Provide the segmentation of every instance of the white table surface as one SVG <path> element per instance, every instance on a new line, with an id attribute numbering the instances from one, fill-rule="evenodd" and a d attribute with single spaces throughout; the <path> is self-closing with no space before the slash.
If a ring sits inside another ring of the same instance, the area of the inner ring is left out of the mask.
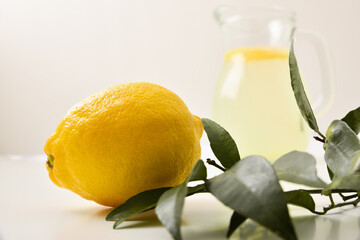
<path id="1" fill-rule="evenodd" d="M 153 240 L 158 239 L 171 240 L 170 236 L 152 213 L 142 214 L 122 224 L 123 228 L 119 230 L 112 230 L 113 222 L 106 222 L 105 218 L 111 209 L 83 199 L 70 191 L 55 186 L 48 177 L 45 165 L 46 159 L 45 155 L 37 156 L 12 156 L 0 156 L 0 240 L 35 239 L 39 240 L 96 239 L 121 239 L 132 240 L 143 239 Z M 316 240 L 360 239 L 360 208 L 347 207 L 343 209 L 331 212 L 324 216 L 314 215 L 304 209 L 290 206 L 290 211 L 299 239 Z M 189 239 L 211 240 L 216 239 L 226 239 L 225 235 L 231 214 L 231 210 L 224 206 L 208 193 L 194 195 L 186 199 L 182 220 L 182 231 L 184 240 Z M 246 221 L 242 227 L 234 233 L 231 239 L 279 239 L 270 232 L 250 221 Z M 319 210 L 328 204 L 327 199 L 323 197 L 317 197 L 315 202 L 320 202 Z M 288 184 L 283 187 L 290 187 Z"/>

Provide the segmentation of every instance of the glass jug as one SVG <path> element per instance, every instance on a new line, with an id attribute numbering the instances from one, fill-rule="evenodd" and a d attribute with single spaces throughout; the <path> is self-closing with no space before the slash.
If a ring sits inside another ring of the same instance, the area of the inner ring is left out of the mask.
<path id="1" fill-rule="evenodd" d="M 291 87 L 288 59 L 289 48 L 291 39 L 300 36 L 300 32 L 295 31 L 295 14 L 285 9 L 277 7 L 263 7 L 241 8 L 222 6 L 215 10 L 215 18 L 219 24 L 224 36 L 226 50 L 223 67 L 215 87 L 213 103 L 213 119 L 227 129 L 237 144 L 241 156 L 254 155 L 262 155 L 272 162 L 282 155 L 293 150 L 306 151 L 311 133 L 301 115 L 296 103 Z M 315 110 L 318 113 L 325 110 L 329 105 L 333 89 L 333 77 L 329 54 L 323 40 L 317 34 L 302 31 L 301 36 L 307 38 L 314 46 L 321 61 L 320 67 L 322 79 L 322 94 Z"/>

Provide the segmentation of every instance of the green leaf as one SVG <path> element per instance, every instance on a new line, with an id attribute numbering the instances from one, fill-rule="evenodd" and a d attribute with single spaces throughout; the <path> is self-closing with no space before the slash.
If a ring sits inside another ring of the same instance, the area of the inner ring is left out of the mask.
<path id="1" fill-rule="evenodd" d="M 298 106 L 300 110 L 303 117 L 308 124 L 311 129 L 320 134 L 316 119 L 305 91 L 304 88 L 298 67 L 297 61 L 294 53 L 293 42 L 292 40 L 289 57 L 290 74 L 291 78 L 291 84 L 296 100 Z"/>
<path id="2" fill-rule="evenodd" d="M 349 127 L 357 134 L 359 134 L 360 132 L 360 107 L 358 107 L 358 108 L 349 112 L 342 120 L 342 121 L 346 122 Z"/>
<path id="3" fill-rule="evenodd" d="M 227 234 L 227 238 L 229 238 L 233 233 L 247 218 L 243 216 L 235 211 L 234 211 L 231 217 L 229 228 Z"/>
<path id="4" fill-rule="evenodd" d="M 171 188 L 160 188 L 146 191 L 138 194 L 134 196 L 129 199 L 123 204 L 113 210 L 107 215 L 106 220 L 109 221 L 116 221 L 114 225 L 114 229 L 118 227 L 121 223 L 129 218 L 134 215 L 141 212 L 154 208 L 160 197 L 163 193 Z"/>
<path id="5" fill-rule="evenodd" d="M 285 197 L 288 203 L 289 204 L 290 204 L 302 207 L 307 209 L 312 212 L 316 211 L 315 210 L 315 204 L 313 199 L 310 194 L 305 191 L 301 190 L 295 190 L 293 191 L 285 192 Z"/>
<path id="6" fill-rule="evenodd" d="M 338 189 L 351 190 L 360 191 L 360 173 L 355 173 L 353 174 L 347 175 L 340 177 L 336 179 L 323 190 L 322 194 L 326 195 L 330 195 L 332 189 Z"/>
<path id="7" fill-rule="evenodd" d="M 171 234 L 175 240 L 180 240 L 181 238 L 180 226 L 181 216 L 183 208 L 185 198 L 187 194 L 187 185 L 181 184 L 169 190 L 163 194 L 161 199 L 160 199 L 156 208 L 156 214 L 162 223 L 168 230 Z"/>
<path id="8" fill-rule="evenodd" d="M 195 165 L 192 170 L 190 174 L 187 178 L 184 183 L 170 189 L 163 194 L 160 198 L 155 209 L 156 214 L 161 222 L 167 229 L 175 240 L 180 240 L 181 238 L 180 224 L 181 220 L 181 216 L 184 204 L 185 198 L 188 193 L 188 189 L 187 185 L 189 181 L 200 180 L 205 180 L 207 176 L 206 172 L 206 168 L 202 160 L 199 160 Z"/>
<path id="9" fill-rule="evenodd" d="M 231 169 L 207 181 L 206 180 L 207 189 L 217 198 L 223 203 L 245 217 L 252 219 L 275 233 L 285 239 L 296 239 L 296 235 L 288 212 L 286 200 L 277 178 L 274 170 L 268 161 L 264 158 L 260 156 L 249 156 L 236 163 Z"/>
<path id="10" fill-rule="evenodd" d="M 277 175 L 280 180 L 301 184 L 313 187 L 318 187 L 322 188 L 327 185 L 317 176 L 316 169 L 316 161 L 314 157 L 310 154 L 305 152 L 294 151 L 284 155 L 278 159 L 274 162 L 273 166 Z"/>
<path id="11" fill-rule="evenodd" d="M 323 194 L 325 195 L 329 195 L 331 190 L 334 189 L 343 189 L 360 191 L 360 150 L 356 152 L 355 152 L 352 159 L 353 165 L 349 173 L 345 175 L 336 178 L 323 190 Z"/>
<path id="12" fill-rule="evenodd" d="M 334 178 L 334 174 L 327 165 L 327 169 L 329 177 L 331 180 Z"/>
<path id="13" fill-rule="evenodd" d="M 351 128 L 344 122 L 340 120 L 336 120 L 331 123 L 326 133 L 326 141 L 324 145 L 325 153 L 325 160 L 327 164 L 330 169 L 334 174 L 334 178 L 350 174 L 354 171 L 354 168 L 357 163 L 354 157 L 355 153 L 360 150 L 360 144 L 359 140 L 357 136 Z"/>
<path id="14" fill-rule="evenodd" d="M 186 184 L 191 181 L 205 180 L 207 177 L 207 173 L 206 168 L 203 161 L 202 160 L 198 160 L 194 166 L 192 170 L 184 183 L 186 183 Z"/>
<path id="15" fill-rule="evenodd" d="M 235 142 L 228 132 L 222 127 L 218 124 L 210 119 L 202 118 L 202 122 L 206 133 L 210 142 L 210 145 L 214 154 L 224 167 L 228 169 L 231 168 L 234 164 L 240 160 L 240 156 Z"/>

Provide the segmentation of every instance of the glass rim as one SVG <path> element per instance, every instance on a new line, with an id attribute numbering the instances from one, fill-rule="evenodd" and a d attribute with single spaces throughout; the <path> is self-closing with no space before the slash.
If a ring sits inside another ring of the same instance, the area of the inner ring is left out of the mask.
<path id="1" fill-rule="evenodd" d="M 219 24 L 219 25 L 223 25 L 228 23 L 235 22 L 248 19 L 255 19 L 253 18 L 262 19 L 286 19 L 294 23 L 296 19 L 296 12 L 289 9 L 281 6 L 274 5 L 242 7 L 226 5 L 221 5 L 214 10 L 214 17 Z"/>

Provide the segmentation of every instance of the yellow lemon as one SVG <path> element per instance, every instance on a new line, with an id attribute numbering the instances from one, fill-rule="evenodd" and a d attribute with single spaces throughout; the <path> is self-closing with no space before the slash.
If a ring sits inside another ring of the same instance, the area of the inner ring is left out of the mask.
<path id="1" fill-rule="evenodd" d="M 49 138 L 45 146 L 45 152 L 48 156 L 47 167 L 51 179 L 56 185 L 71 190 L 86 199 L 92 200 L 103 205 L 115 207 L 123 203 L 132 196 L 149 189 L 174 186 L 183 182 L 190 172 L 194 164 L 201 156 L 200 139 L 203 132 L 203 126 L 199 117 L 192 115 L 183 101 L 173 92 L 155 84 L 142 82 L 116 85 L 103 90 L 85 99 L 73 107 L 65 116 L 58 126 L 54 135 Z"/>

